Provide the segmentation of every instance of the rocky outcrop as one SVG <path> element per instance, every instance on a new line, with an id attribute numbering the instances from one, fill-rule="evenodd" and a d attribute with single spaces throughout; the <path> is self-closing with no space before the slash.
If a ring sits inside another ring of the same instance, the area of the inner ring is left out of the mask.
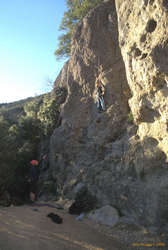
<path id="1" fill-rule="evenodd" d="M 117 0 L 115 5 L 114 1 L 108 1 L 98 6 L 89 13 L 78 26 L 73 35 L 71 57 L 62 70 L 55 82 L 55 88 L 60 87 L 67 88 L 67 99 L 62 105 L 62 124 L 54 132 L 50 140 L 50 169 L 49 178 L 57 184 L 57 191 L 61 197 L 74 199 L 76 190 L 85 185 L 97 198 L 100 206 L 110 205 L 118 209 L 121 215 L 125 215 L 146 226 L 163 227 L 168 221 L 166 214 L 168 205 L 167 192 L 168 185 L 167 158 L 167 127 L 165 123 L 167 92 L 167 81 L 168 77 L 166 72 L 167 56 L 167 6 L 166 1 L 141 1 L 137 0 L 133 1 Z M 105 98 L 106 111 L 99 114 L 96 107 L 95 86 L 95 80 L 98 74 L 98 68 L 102 64 L 102 81 L 105 86 Z"/>
<path id="2" fill-rule="evenodd" d="M 168 175 L 167 171 L 168 167 L 167 162 L 168 153 L 167 106 L 168 74 L 167 67 L 168 63 L 167 59 L 168 49 L 167 43 L 168 39 L 168 25 L 167 18 L 168 10 L 167 1 L 159 1 L 155 0 L 133 1 L 127 6 L 127 1 L 116 1 L 118 17 L 119 37 L 120 46 L 125 65 L 128 83 L 133 97 L 128 101 L 135 121 L 138 126 L 137 135 L 138 139 L 132 138 L 130 141 L 130 150 L 127 157 L 130 157 L 130 151 L 133 157 L 133 164 L 137 171 L 139 176 L 146 180 L 144 184 L 145 190 L 149 197 L 144 199 L 145 205 L 145 210 L 148 210 L 149 215 L 147 221 L 152 224 L 168 224 L 165 215 L 168 206 L 167 199 L 167 187 Z"/>
<path id="3" fill-rule="evenodd" d="M 168 149 L 167 130 L 167 126 L 166 122 L 167 118 L 167 97 L 168 75 L 167 67 L 168 63 L 168 25 L 167 18 L 168 10 L 166 1 L 153 1 L 145 0 L 143 1 L 132 1 L 128 7 L 126 1 L 118 1 L 116 2 L 118 14 L 119 26 L 119 34 L 120 44 L 126 68 L 128 83 L 131 89 L 132 97 L 129 101 L 131 110 L 132 110 L 135 121 L 139 125 L 138 134 L 142 140 L 146 136 L 155 138 L 158 143 L 158 147 L 165 152 L 167 158 Z"/>
<path id="4" fill-rule="evenodd" d="M 93 178 L 100 178 L 100 172 L 107 173 L 103 169 L 105 153 L 111 154 L 112 143 L 121 137 L 126 128 L 125 122 L 129 111 L 128 100 L 130 93 L 126 78 L 124 64 L 121 55 L 118 40 L 118 35 L 117 18 L 115 9 L 115 5 L 108 2 L 91 11 L 87 17 L 79 24 L 72 40 L 72 46 L 71 57 L 62 70 L 55 83 L 55 88 L 60 87 L 66 87 L 68 91 L 68 95 L 66 101 L 63 105 L 61 114 L 62 116 L 62 126 L 55 130 L 52 136 L 50 148 L 51 150 L 51 167 L 54 173 L 51 175 L 59 181 L 59 187 L 62 187 L 64 194 L 68 194 L 73 196 L 71 191 L 79 182 L 83 183 L 91 181 L 90 185 L 93 185 Z M 95 84 L 95 80 L 98 74 L 98 65 L 103 65 L 102 79 L 105 86 L 105 98 L 106 112 L 99 114 L 96 107 Z M 100 181 L 98 180 L 92 188 L 94 193 L 98 193 L 97 183 Z M 108 158 L 105 160 L 110 162 Z M 107 172 L 111 172 L 110 168 Z M 103 195 L 100 192 L 99 196 Z"/>

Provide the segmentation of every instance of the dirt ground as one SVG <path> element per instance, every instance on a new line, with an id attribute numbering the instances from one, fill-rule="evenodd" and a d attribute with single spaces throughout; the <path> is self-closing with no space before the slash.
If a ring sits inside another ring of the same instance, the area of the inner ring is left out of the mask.
<path id="1" fill-rule="evenodd" d="M 85 218 L 81 221 L 76 220 L 76 216 L 68 214 L 66 210 L 57 209 L 56 203 L 52 202 L 37 202 L 35 206 L 25 205 L 18 207 L 13 206 L 6 208 L 0 206 L 0 250 L 67 250 L 80 250 L 84 249 L 95 250 L 129 250 L 136 249 L 134 250 L 153 249 L 168 249 L 168 245 L 165 244 L 162 239 L 154 236 L 137 227 L 130 226 L 121 223 L 112 229 L 95 223 Z M 50 212 L 57 214 L 63 218 L 63 224 L 55 224 L 51 219 L 46 216 Z M 151 247 L 146 245 L 148 243 L 152 243 Z"/>

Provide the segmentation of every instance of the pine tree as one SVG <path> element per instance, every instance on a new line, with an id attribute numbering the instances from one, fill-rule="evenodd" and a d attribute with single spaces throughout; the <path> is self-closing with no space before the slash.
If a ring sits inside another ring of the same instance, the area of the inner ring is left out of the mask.
<path id="1" fill-rule="evenodd" d="M 68 10 L 64 13 L 64 16 L 60 25 L 60 28 L 58 28 L 64 32 L 59 38 L 59 46 L 57 50 L 55 52 L 57 59 L 60 59 L 65 58 L 70 56 L 71 46 L 71 40 L 73 29 L 75 29 L 76 24 L 86 16 L 89 11 L 90 10 L 100 3 L 104 1 L 102 0 L 66 0 Z"/>

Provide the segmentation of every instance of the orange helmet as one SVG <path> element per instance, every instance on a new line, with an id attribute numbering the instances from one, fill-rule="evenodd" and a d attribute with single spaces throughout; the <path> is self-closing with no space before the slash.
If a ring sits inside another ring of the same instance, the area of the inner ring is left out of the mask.
<path id="1" fill-rule="evenodd" d="M 33 166 L 38 165 L 38 161 L 36 160 L 32 160 L 31 163 Z"/>

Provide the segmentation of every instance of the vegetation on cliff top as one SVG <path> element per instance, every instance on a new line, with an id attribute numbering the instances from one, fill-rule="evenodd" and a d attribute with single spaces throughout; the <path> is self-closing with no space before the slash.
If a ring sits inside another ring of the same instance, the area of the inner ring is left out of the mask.
<path id="1" fill-rule="evenodd" d="M 104 1 L 102 0 L 66 0 L 67 6 L 67 10 L 64 14 L 64 16 L 60 25 L 60 31 L 61 29 L 64 33 L 59 37 L 59 46 L 57 50 L 55 52 L 57 59 L 59 59 L 70 56 L 71 48 L 71 41 L 72 33 L 75 28 L 76 24 L 84 17 L 86 16 L 89 11 L 90 10 L 102 2 Z"/>

